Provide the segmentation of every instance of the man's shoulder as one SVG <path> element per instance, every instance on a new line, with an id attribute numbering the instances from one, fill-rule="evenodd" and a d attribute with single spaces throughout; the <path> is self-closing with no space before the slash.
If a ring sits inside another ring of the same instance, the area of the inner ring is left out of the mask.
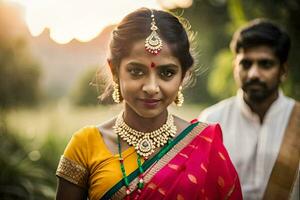
<path id="1" fill-rule="evenodd" d="M 231 97 L 223 100 L 203 110 L 202 113 L 211 113 L 220 112 L 225 109 L 226 109 L 234 104 L 235 104 L 236 100 L 236 99 L 235 95 L 234 97 Z"/>
<path id="2" fill-rule="evenodd" d="M 229 98 L 228 98 L 221 101 L 209 107 L 204 109 L 200 114 L 198 118 L 201 121 L 215 121 L 229 109 L 236 104 L 236 97 L 234 96 Z"/>

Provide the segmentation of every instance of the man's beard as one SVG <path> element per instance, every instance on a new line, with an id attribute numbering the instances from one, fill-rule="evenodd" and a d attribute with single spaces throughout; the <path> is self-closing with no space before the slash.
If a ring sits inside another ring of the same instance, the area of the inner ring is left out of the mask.
<path id="1" fill-rule="evenodd" d="M 278 90 L 279 84 L 279 82 L 271 87 L 268 87 L 266 83 L 261 81 L 258 79 L 252 79 L 247 81 L 241 86 L 245 94 L 246 92 L 246 97 L 248 101 L 255 103 L 261 103 L 267 99 Z"/>

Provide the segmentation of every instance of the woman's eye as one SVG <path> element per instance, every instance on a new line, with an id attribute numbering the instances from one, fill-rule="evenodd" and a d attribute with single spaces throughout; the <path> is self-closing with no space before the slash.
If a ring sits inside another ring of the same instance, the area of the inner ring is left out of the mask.
<path id="1" fill-rule="evenodd" d="M 171 78 L 176 72 L 174 70 L 170 69 L 163 69 L 160 71 L 160 75 L 163 77 L 167 78 Z"/>
<path id="2" fill-rule="evenodd" d="M 136 68 L 132 68 L 134 69 L 129 69 L 129 73 L 134 76 L 142 76 L 144 74 L 143 70 Z"/>

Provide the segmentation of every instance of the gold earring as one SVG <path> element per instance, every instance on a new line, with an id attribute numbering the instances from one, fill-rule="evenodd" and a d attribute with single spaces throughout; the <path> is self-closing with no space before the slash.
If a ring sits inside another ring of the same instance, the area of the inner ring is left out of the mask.
<path id="1" fill-rule="evenodd" d="M 182 86 L 180 86 L 176 97 L 174 101 L 176 105 L 176 106 L 181 107 L 184 101 L 184 97 L 182 91 Z"/>
<path id="2" fill-rule="evenodd" d="M 117 103 L 117 104 L 121 102 L 121 98 L 120 93 L 119 84 L 118 84 L 114 82 L 113 83 L 113 90 L 112 97 L 115 103 Z"/>

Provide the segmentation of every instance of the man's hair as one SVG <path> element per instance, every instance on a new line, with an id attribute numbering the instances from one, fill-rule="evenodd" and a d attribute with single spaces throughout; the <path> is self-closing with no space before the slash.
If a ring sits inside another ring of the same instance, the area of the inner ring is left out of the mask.
<path id="1" fill-rule="evenodd" d="M 241 28 L 242 29 L 237 30 L 233 36 L 230 46 L 231 50 L 236 54 L 242 49 L 246 49 L 263 45 L 269 46 L 273 51 L 275 55 L 280 61 L 281 65 L 287 61 L 291 43 L 289 35 L 282 29 L 278 26 L 268 20 L 264 19 L 256 19 L 249 22 L 246 26 Z"/>

